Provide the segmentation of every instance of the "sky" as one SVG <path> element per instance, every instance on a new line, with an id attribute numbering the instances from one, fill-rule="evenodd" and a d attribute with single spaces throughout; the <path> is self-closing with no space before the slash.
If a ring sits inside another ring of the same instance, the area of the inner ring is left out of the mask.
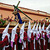
<path id="1" fill-rule="evenodd" d="M 12 5 L 17 5 L 18 1 L 20 1 L 19 7 L 22 7 L 30 9 L 43 11 L 49 13 L 50 15 L 50 0 L 0 0 L 0 2 Z"/>

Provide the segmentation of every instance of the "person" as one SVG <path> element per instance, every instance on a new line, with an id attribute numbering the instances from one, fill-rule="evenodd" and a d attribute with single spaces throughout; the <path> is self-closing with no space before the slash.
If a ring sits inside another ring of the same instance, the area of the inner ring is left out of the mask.
<path id="1" fill-rule="evenodd" d="M 19 13 L 18 9 L 14 8 L 13 14 L 15 15 L 15 19 L 14 19 L 17 23 L 17 20 L 19 24 L 22 24 L 23 23 Z"/>
<path id="2" fill-rule="evenodd" d="M 2 38 L 3 44 L 4 45 L 3 50 L 9 50 L 10 49 L 9 46 L 10 40 L 10 36 L 8 32 L 8 30 L 10 23 L 6 26 L 6 27 L 2 34 Z"/>
<path id="3" fill-rule="evenodd" d="M 24 31 L 25 21 L 20 30 L 20 35 L 19 42 L 21 45 L 20 46 L 20 50 L 24 50 L 24 49 L 26 46 L 26 42 L 24 40 Z"/>
<path id="4" fill-rule="evenodd" d="M 18 28 L 19 23 L 12 29 L 11 40 L 11 44 L 12 50 L 14 50 L 14 49 L 18 50 L 17 39 L 18 41 L 18 34 L 16 32 L 17 26 Z M 14 44 L 15 42 L 15 46 Z"/>

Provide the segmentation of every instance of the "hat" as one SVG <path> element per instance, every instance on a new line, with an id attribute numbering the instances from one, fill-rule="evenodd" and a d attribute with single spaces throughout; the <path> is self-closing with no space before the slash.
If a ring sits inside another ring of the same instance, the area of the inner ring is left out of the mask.
<path id="1" fill-rule="evenodd" d="M 38 31 L 38 27 L 39 23 L 38 23 L 35 30 Z"/>
<path id="2" fill-rule="evenodd" d="M 31 31 L 32 33 L 35 29 L 36 23 L 35 23 Z"/>
<path id="3" fill-rule="evenodd" d="M 16 30 L 19 24 L 19 22 L 12 30 L 11 41 L 15 42 L 14 41 L 15 35 L 16 34 Z"/>
<path id="4" fill-rule="evenodd" d="M 10 22 L 6 27 L 4 31 L 3 30 L 2 39 L 3 41 L 6 35 L 7 35 L 9 40 L 10 35 L 8 33 L 8 29 L 10 24 Z"/>
<path id="5" fill-rule="evenodd" d="M 50 27 L 50 23 L 46 29 L 47 31 Z"/>
<path id="6" fill-rule="evenodd" d="M 31 29 L 31 24 L 29 20 L 28 30 L 27 31 L 28 38 L 31 38 L 31 31 L 30 33 Z"/>
<path id="7" fill-rule="evenodd" d="M 32 29 L 33 31 L 35 29 L 36 23 L 35 23 Z"/>
<path id="8" fill-rule="evenodd" d="M 8 30 L 10 23 L 9 23 L 4 30 L 3 33 L 7 33 L 8 31 Z"/>
<path id="9" fill-rule="evenodd" d="M 41 32 L 41 24 L 40 22 L 39 29 L 40 34 Z"/>
<path id="10" fill-rule="evenodd" d="M 16 32 L 17 26 L 18 28 L 19 23 L 12 29 L 12 30 Z"/>
<path id="11" fill-rule="evenodd" d="M 42 27 L 42 31 L 44 31 L 45 23 L 44 23 Z"/>
<path id="12" fill-rule="evenodd" d="M 20 39 L 23 40 L 24 35 L 24 31 L 25 21 L 20 30 Z"/>

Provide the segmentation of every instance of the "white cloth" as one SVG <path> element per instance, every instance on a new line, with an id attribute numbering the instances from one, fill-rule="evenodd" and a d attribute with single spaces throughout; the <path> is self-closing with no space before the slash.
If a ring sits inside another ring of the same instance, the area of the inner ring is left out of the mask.
<path id="1" fill-rule="evenodd" d="M 16 45 L 14 45 L 14 50 L 16 50 Z"/>
<path id="2" fill-rule="evenodd" d="M 12 29 L 11 40 L 13 42 L 14 42 L 15 34 L 18 34 L 16 32 L 17 26 L 18 28 L 19 23 Z"/>
<path id="3" fill-rule="evenodd" d="M 27 31 L 28 41 L 30 42 L 29 38 L 31 38 L 31 31 L 30 33 L 31 29 L 31 24 L 29 20 L 28 30 Z"/>
<path id="4" fill-rule="evenodd" d="M 25 21 L 20 30 L 20 38 L 23 42 L 24 35 L 24 31 Z"/>
<path id="5" fill-rule="evenodd" d="M 9 36 L 8 30 L 10 23 L 9 23 L 4 30 L 2 34 L 2 42 L 7 34 L 8 38 L 9 43 L 10 42 L 10 38 L 9 40 L 10 34 Z M 4 45 L 3 50 L 5 50 L 6 46 L 5 47 Z"/>
<path id="6" fill-rule="evenodd" d="M 35 37 L 33 42 L 34 44 L 34 49 L 36 49 L 35 46 Z"/>

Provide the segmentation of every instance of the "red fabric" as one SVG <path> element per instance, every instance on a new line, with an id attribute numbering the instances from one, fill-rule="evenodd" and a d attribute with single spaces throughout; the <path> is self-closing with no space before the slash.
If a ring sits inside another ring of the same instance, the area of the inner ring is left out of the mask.
<path id="1" fill-rule="evenodd" d="M 44 39 L 43 42 L 43 50 L 47 50 L 46 43 L 46 41 L 44 46 Z"/>
<path id="2" fill-rule="evenodd" d="M 16 46 L 16 50 L 18 50 L 17 39 L 18 41 L 18 36 L 19 35 L 15 34 L 15 39 L 14 39 Z"/>
<path id="3" fill-rule="evenodd" d="M 10 47 L 6 47 L 8 48 L 5 48 L 5 50 L 10 50 Z"/>
<path id="4" fill-rule="evenodd" d="M 30 46 L 31 50 L 34 50 L 34 42 L 33 44 L 34 37 L 32 32 L 31 35 L 31 39 Z"/>
<path id="5" fill-rule="evenodd" d="M 4 41 L 6 46 L 10 45 L 9 44 L 8 40 L 8 36 L 5 36 L 5 39 L 2 41 Z M 6 48 L 5 49 L 5 50 L 9 50 L 11 48 L 8 47 Z"/>
<path id="6" fill-rule="evenodd" d="M 37 45 L 37 40 L 35 40 L 35 46 L 36 50 L 39 50 L 37 49 L 38 43 Z"/>
<path id="7" fill-rule="evenodd" d="M 38 49 L 38 50 L 42 50 L 41 45 L 41 40 L 39 45 L 39 42 L 38 45 L 39 46 Z M 40 32 L 40 36 L 38 40 L 42 39 L 41 38 L 41 34 Z"/>
<path id="8" fill-rule="evenodd" d="M 26 43 L 26 48 L 24 48 L 24 50 L 28 50 L 28 43 L 27 38 L 27 34 L 28 33 L 24 32 L 24 40 Z"/>
<path id="9" fill-rule="evenodd" d="M 41 45 L 42 50 L 43 50 L 43 39 L 40 39 Z"/>
<path id="10" fill-rule="evenodd" d="M 4 40 L 2 41 L 0 41 L 0 47 L 3 47 L 9 44 L 8 41 L 8 36 L 5 36 Z"/>
<path id="11" fill-rule="evenodd" d="M 4 47 L 5 45 L 4 41 L 0 41 L 0 47 Z M 4 44 L 3 45 L 3 43 L 4 43 Z"/>

